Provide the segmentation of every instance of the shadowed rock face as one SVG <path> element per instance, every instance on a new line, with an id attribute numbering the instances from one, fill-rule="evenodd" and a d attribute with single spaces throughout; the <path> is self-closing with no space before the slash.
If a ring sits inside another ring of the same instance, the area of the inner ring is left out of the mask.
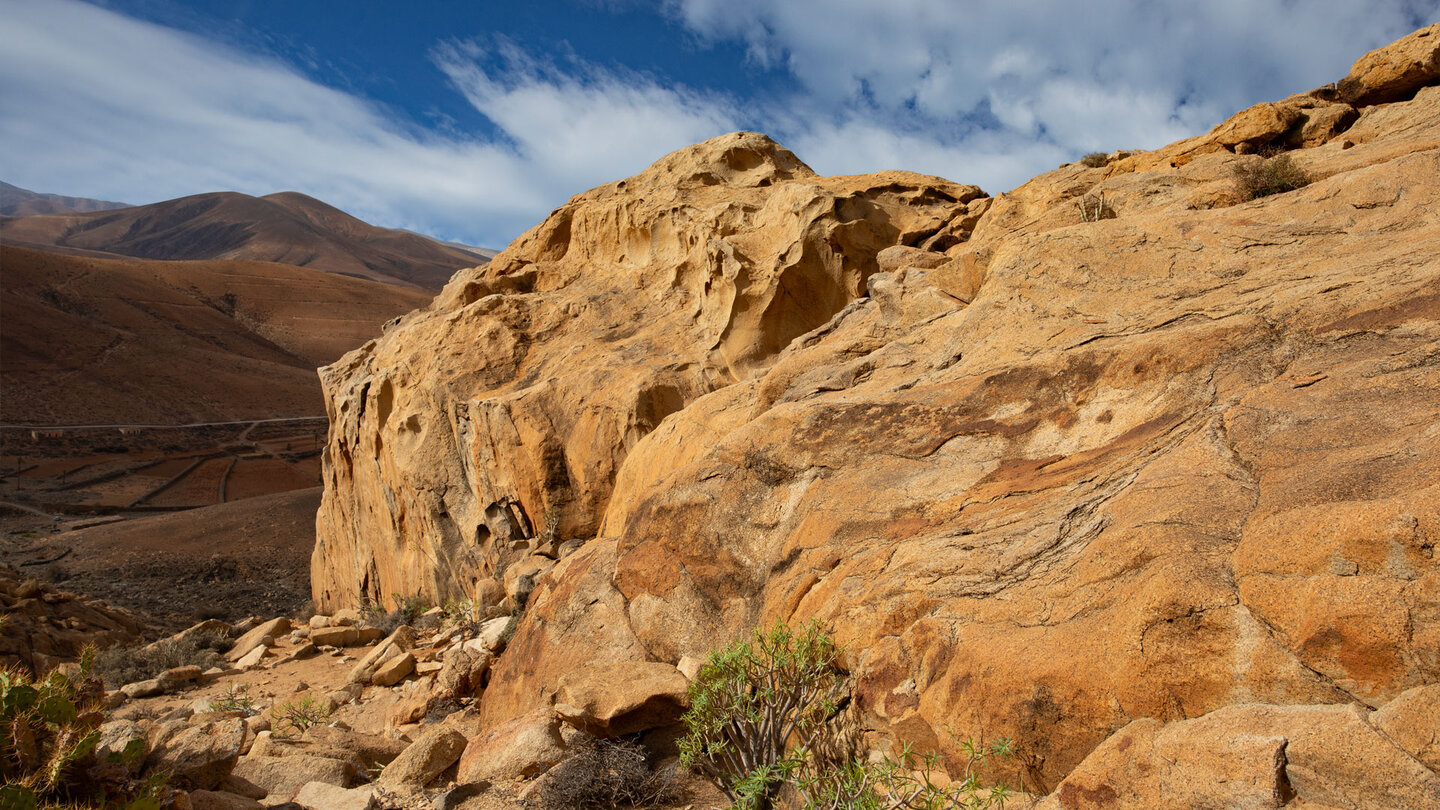
<path id="1" fill-rule="evenodd" d="M 1233 704 L 1381 704 L 1440 676 L 1440 260 L 1440 89 L 1435 72 L 1415 91 L 1413 70 L 1365 71 L 1378 52 L 1356 64 L 1372 91 L 1347 90 L 1352 119 L 1294 144 L 1293 158 L 1315 181 L 1300 190 L 1239 204 L 1232 172 L 1286 132 L 1233 139 L 1255 107 L 1201 138 L 1094 167 L 1064 166 L 998 198 L 914 174 L 822 179 L 763 137 L 737 133 L 672 154 L 640 176 L 578 196 L 484 269 L 459 276 L 433 305 L 323 372 L 333 426 L 312 577 L 321 607 L 415 589 L 452 596 L 520 561 L 541 572 L 519 631 L 494 673 L 481 708 L 492 725 L 553 701 L 561 676 L 581 666 L 700 656 L 759 622 L 820 618 L 845 646 L 860 716 L 875 745 L 890 737 L 956 754 L 950 732 L 1015 737 L 1031 784 L 1050 790 L 1106 738 L 1138 718 L 1181 722 Z M 1103 194 L 1116 217 L 1083 223 L 1075 201 Z M 1399 101 L 1374 105 L 1389 74 L 1411 87 Z"/>

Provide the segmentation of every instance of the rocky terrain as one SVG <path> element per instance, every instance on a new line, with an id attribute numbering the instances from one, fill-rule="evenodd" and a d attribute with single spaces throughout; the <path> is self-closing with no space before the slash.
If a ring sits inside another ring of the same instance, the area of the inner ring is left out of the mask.
<path id="1" fill-rule="evenodd" d="M 439 289 L 457 269 L 483 263 L 487 256 L 408 231 L 375 227 L 319 200 L 292 191 L 257 197 L 231 192 L 215 192 L 118 210 L 32 216 L 0 220 L 0 239 L 9 244 L 90 255 L 156 260 L 237 260 L 272 262 L 430 290 Z"/>
<path id="2" fill-rule="evenodd" d="M 575 702 L 570 684 L 690 661 L 762 622 L 820 620 L 844 646 L 863 743 L 887 751 L 904 742 L 954 755 L 956 734 L 1015 739 L 1027 784 L 1050 807 L 1434 807 L 1440 800 L 1435 743 L 1440 699 L 1440 259 L 1440 24 L 1365 56 L 1336 84 L 1242 111 L 1207 134 L 1152 152 L 1118 152 L 1058 168 L 1004 195 L 906 172 L 823 178 L 763 135 L 737 132 L 670 154 L 639 175 L 578 195 L 485 266 L 458 273 L 438 298 L 321 372 L 331 424 L 311 575 L 315 600 L 325 612 L 411 595 L 474 599 L 534 584 L 510 646 L 489 672 L 476 722 L 490 732 Z M 1241 177 L 1284 168 L 1286 160 L 1308 178 L 1252 200 Z"/>

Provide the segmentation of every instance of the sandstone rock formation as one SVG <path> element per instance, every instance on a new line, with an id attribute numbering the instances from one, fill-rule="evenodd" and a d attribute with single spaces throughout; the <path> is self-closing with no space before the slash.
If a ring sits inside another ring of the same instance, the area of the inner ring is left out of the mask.
<path id="1" fill-rule="evenodd" d="M 821 619 L 845 646 L 859 717 L 875 748 L 900 740 L 954 754 L 953 732 L 1015 738 L 1030 786 L 1049 793 L 1122 728 L 1145 737 L 1133 760 L 1160 755 L 1191 730 L 1241 729 L 1256 738 L 1199 763 L 1261 763 L 1310 711 L 1359 736 L 1360 715 L 1440 676 L 1440 199 L 1440 69 L 1422 51 L 1440 35 L 1434 25 L 1361 60 L 1342 86 L 1242 112 L 1207 135 L 1150 153 L 1118 154 L 1106 167 L 1064 166 L 993 200 L 975 188 L 905 173 L 822 179 L 763 135 L 727 135 L 665 157 L 641 175 L 578 195 L 484 268 L 459 274 L 441 296 L 322 373 L 332 425 L 312 576 L 315 600 L 325 609 L 412 592 L 458 599 L 528 575 L 534 581 L 516 635 L 490 675 L 481 713 L 491 727 L 546 708 L 566 674 L 581 667 L 695 658 L 763 621 Z M 1233 195 L 1234 168 L 1280 147 L 1315 181 L 1298 191 L 1241 203 Z M 1333 789 L 1290 771 L 1325 803 L 1411 769 L 1420 783 L 1398 806 L 1425 799 L 1433 770 L 1393 751 L 1394 762 Z M 1115 217 L 1082 222 L 1075 201 L 1103 194 Z M 1266 802 L 1274 770 L 1247 783 Z M 1324 762 L 1336 737 L 1302 747 Z"/>
<path id="2" fill-rule="evenodd" d="M 44 673 L 60 663 L 77 658 L 84 646 L 93 645 L 99 648 L 132 645 L 140 640 L 142 626 L 138 619 L 128 612 L 45 585 L 35 578 L 27 578 L 16 569 L 0 566 L 0 663 L 6 666 L 18 666 L 37 674 Z"/>

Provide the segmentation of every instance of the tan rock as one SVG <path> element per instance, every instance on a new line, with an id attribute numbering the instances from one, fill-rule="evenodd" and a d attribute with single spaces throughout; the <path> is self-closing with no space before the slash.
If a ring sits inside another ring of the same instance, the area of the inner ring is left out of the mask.
<path id="1" fill-rule="evenodd" d="M 263 643 L 252 648 L 243 656 L 235 660 L 235 668 L 240 671 L 247 671 L 260 665 L 265 656 L 269 653 L 269 647 Z"/>
<path id="2" fill-rule="evenodd" d="M 339 626 L 335 627 L 323 627 L 312 629 L 310 637 L 311 642 L 317 645 L 344 647 L 352 646 L 360 643 L 360 632 L 358 628 L 351 626 Z"/>
<path id="3" fill-rule="evenodd" d="M 1401 748 L 1433 771 L 1440 772 L 1440 683 L 1410 689 L 1388 702 L 1372 715 L 1371 723 Z"/>
<path id="4" fill-rule="evenodd" d="M 120 690 L 127 698 L 135 699 L 164 694 L 165 686 L 158 677 L 123 685 Z"/>
<path id="5" fill-rule="evenodd" d="M 407 747 L 404 742 L 378 734 L 368 734 L 352 730 L 320 725 L 315 725 L 306 730 L 303 736 L 304 743 L 339 750 L 349 751 L 358 759 L 362 770 L 369 770 L 389 764 Z"/>
<path id="6" fill-rule="evenodd" d="M 346 761 L 308 755 L 299 755 L 280 757 L 255 756 L 253 752 L 237 761 L 233 771 L 234 775 L 265 790 L 267 799 L 275 797 L 288 801 L 304 784 L 315 781 L 346 788 L 356 780 L 357 774 L 353 765 Z"/>
<path id="7" fill-rule="evenodd" d="M 556 698 L 556 712 L 568 722 L 596 736 L 621 736 L 676 723 L 687 707 L 688 678 L 672 665 L 658 662 L 625 662 L 616 664 L 580 667 L 561 677 Z"/>
<path id="8" fill-rule="evenodd" d="M 275 638 L 288 633 L 291 629 L 291 623 L 289 619 L 284 617 L 278 617 L 264 622 L 247 631 L 236 640 L 235 645 L 225 654 L 228 661 L 237 662 L 250 653 L 254 649 L 261 646 L 273 646 Z"/>
<path id="9" fill-rule="evenodd" d="M 462 272 L 435 303 L 322 373 L 333 426 L 312 576 L 316 600 L 328 606 L 393 592 L 460 598 L 531 556 L 547 536 L 576 545 L 536 582 L 513 640 L 497 662 L 479 711 L 490 729 L 555 701 L 561 679 L 578 666 L 698 657 L 768 621 L 820 619 L 845 648 L 858 719 L 874 738 L 959 754 L 948 733 L 1012 737 L 1025 753 L 1028 783 L 1050 791 L 1116 731 L 1144 718 L 1180 723 L 1238 706 L 1357 703 L 1381 708 L 1408 690 L 1440 681 L 1440 563 L 1432 552 L 1440 532 L 1440 369 L 1440 217 L 1440 87 L 1424 87 L 1410 99 L 1365 106 L 1337 144 L 1348 107 L 1326 91 L 1280 100 L 1165 149 L 1117 157 L 1101 170 L 1068 165 L 982 204 L 969 188 L 909 174 L 823 179 L 758 135 L 731 135 L 667 156 L 644 174 L 579 195 L 482 270 Z M 1239 149 L 1300 145 L 1289 154 L 1315 181 L 1299 190 L 1226 207 Z M 1236 738 L 1214 754 L 1249 775 L 1266 745 Z M 1117 217 L 1082 223 L 1075 201 L 1103 193 Z M 1335 739 L 1370 739 L 1339 720 L 1324 726 Z M 1351 795 L 1294 772 L 1315 796 Z"/>
<path id="10" fill-rule="evenodd" d="M 349 789 L 318 781 L 308 783 L 301 787 L 292 800 L 302 807 L 312 810 L 371 810 L 378 805 L 373 788 L 367 786 Z"/>
<path id="11" fill-rule="evenodd" d="M 173 785 L 194 789 L 214 789 L 231 771 L 239 757 L 245 737 L 245 729 L 242 720 L 232 719 L 209 722 L 183 729 L 154 746 L 146 761 L 147 767 L 165 770 L 173 775 Z"/>
<path id="12" fill-rule="evenodd" d="M 118 761 L 124 763 L 131 772 L 138 772 L 148 753 L 148 746 L 143 728 L 134 721 L 118 719 L 105 722 L 100 728 L 101 735 L 95 749 L 96 759 L 101 762 Z"/>
<path id="13" fill-rule="evenodd" d="M 368 684 L 379 667 L 396 656 L 408 651 L 414 642 L 412 630 L 407 626 L 400 626 L 392 634 L 364 656 L 351 670 L 350 679 L 352 683 Z"/>
<path id="14" fill-rule="evenodd" d="M 449 697 L 456 698 L 477 694 L 482 690 L 494 657 L 487 651 L 477 651 L 466 649 L 461 643 L 451 646 L 443 655 L 442 666 L 437 677 L 437 685 L 441 691 Z"/>
<path id="15" fill-rule="evenodd" d="M 379 666 L 371 677 L 371 683 L 377 686 L 387 687 L 396 684 L 412 673 L 415 668 L 415 659 L 413 655 L 407 652 L 391 658 Z"/>
<path id="16" fill-rule="evenodd" d="M 1196 719 L 1164 725 L 1152 719 L 1135 720 L 1102 744 L 1039 806 L 1040 810 L 1084 810 L 1088 808 L 1147 808 L 1161 806 L 1279 808 L 1298 798 L 1309 806 L 1369 808 L 1424 808 L 1440 800 L 1440 775 L 1426 769 L 1366 722 L 1364 710 L 1353 706 L 1273 706 L 1252 704 L 1227 707 Z"/>
<path id="17" fill-rule="evenodd" d="M 1440 83 L 1440 23 L 1436 23 L 1413 33 L 1395 42 L 1366 54 L 1353 64 L 1350 73 L 1338 83 L 1339 94 L 1352 104 L 1375 104 L 1399 101 L 1412 97 L 1419 88 Z"/>
<path id="18" fill-rule="evenodd" d="M 226 791 L 194 790 L 189 792 L 190 807 L 194 810 L 260 810 L 265 806 L 255 799 Z"/>
<path id="19" fill-rule="evenodd" d="M 465 735 L 444 726 L 428 730 L 420 736 L 399 756 L 384 769 L 378 780 L 382 785 L 409 785 L 422 788 L 459 760 L 467 745 Z"/>
<path id="20" fill-rule="evenodd" d="M 457 783 L 493 782 L 497 780 L 530 778 L 539 775 L 559 761 L 564 756 L 564 740 L 560 733 L 560 719 L 549 708 L 533 711 L 502 724 L 470 742 L 459 761 Z"/>

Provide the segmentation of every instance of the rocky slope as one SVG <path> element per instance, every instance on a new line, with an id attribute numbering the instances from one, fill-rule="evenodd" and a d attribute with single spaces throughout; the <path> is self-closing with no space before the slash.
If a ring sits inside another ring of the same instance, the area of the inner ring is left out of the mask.
<path id="1" fill-rule="evenodd" d="M 1374 732 L 1398 695 L 1434 716 L 1440 664 L 1440 259 L 1440 24 L 1365 56 L 1338 85 L 1243 111 L 1207 134 L 1151 153 L 1114 153 L 1104 166 L 1066 165 L 1002 196 L 911 173 L 823 179 L 762 135 L 731 134 L 667 156 L 641 175 L 579 195 L 486 266 L 458 274 L 438 299 L 322 372 L 332 426 L 311 580 L 323 609 L 418 591 L 439 598 L 534 591 L 509 652 L 496 666 L 480 710 L 490 727 L 555 701 L 563 677 L 577 667 L 699 656 L 761 621 L 821 619 L 847 647 L 858 719 L 876 748 L 900 739 L 950 752 L 953 732 L 1016 738 L 1030 784 L 1063 808 L 1144 805 L 1145 789 L 1175 800 L 1156 762 L 1208 773 L 1254 773 L 1254 807 L 1293 799 L 1334 806 L 1423 806 L 1440 798 L 1433 756 L 1403 734 Z M 1286 194 L 1241 201 L 1235 173 L 1282 149 L 1314 182 Z M 1366 749 L 1366 764 L 1333 752 Z"/>

